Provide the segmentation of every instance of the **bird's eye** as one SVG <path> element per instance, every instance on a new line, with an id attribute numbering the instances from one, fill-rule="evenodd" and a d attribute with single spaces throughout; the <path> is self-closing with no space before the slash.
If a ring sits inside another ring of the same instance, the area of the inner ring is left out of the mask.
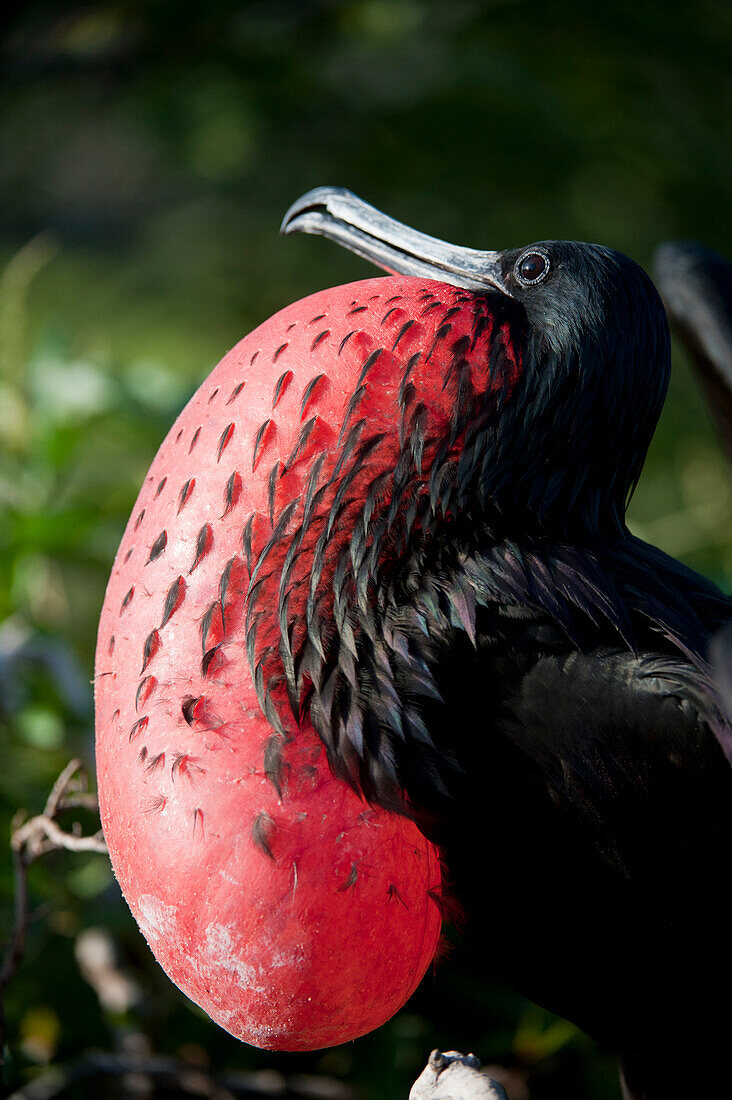
<path id="1" fill-rule="evenodd" d="M 550 268 L 550 263 L 548 255 L 542 251 L 530 251 L 521 256 L 516 265 L 516 277 L 521 285 L 528 286 L 538 283 L 546 277 Z"/>

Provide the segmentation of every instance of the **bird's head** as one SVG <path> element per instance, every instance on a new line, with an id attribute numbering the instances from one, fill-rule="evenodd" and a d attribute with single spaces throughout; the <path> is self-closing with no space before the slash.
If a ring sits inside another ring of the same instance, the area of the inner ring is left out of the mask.
<path id="1" fill-rule="evenodd" d="M 458 247 L 413 230 L 384 215 L 346 190 L 323 187 L 307 193 L 288 210 L 281 231 L 314 233 L 328 237 L 388 271 L 463 288 L 497 323 L 520 369 L 507 392 L 490 391 L 495 410 L 483 422 L 489 457 L 483 452 L 479 492 L 482 505 L 527 524 L 557 530 L 622 528 L 627 503 L 635 485 L 666 394 L 670 365 L 668 326 L 661 301 L 650 279 L 634 261 L 607 247 L 576 242 L 548 241 L 498 252 Z"/>

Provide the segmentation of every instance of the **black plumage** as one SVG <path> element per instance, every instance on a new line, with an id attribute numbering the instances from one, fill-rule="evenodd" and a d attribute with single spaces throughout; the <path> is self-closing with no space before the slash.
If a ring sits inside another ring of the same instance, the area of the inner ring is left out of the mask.
<path id="1" fill-rule="evenodd" d="M 324 233 L 395 271 L 444 279 L 461 287 L 474 312 L 474 337 L 492 320 L 491 370 L 500 377 L 518 347 L 522 366 L 508 401 L 500 384 L 478 402 L 456 340 L 445 382 L 456 396 L 444 439 L 432 439 L 410 391 L 408 367 L 399 392 L 401 456 L 363 492 L 350 544 L 330 560 L 330 538 L 362 463 L 380 452 L 382 437 L 356 420 L 358 386 L 340 431 L 340 459 L 328 475 L 330 510 L 313 534 L 307 624 L 292 646 L 284 585 L 280 588 L 281 658 L 270 662 L 256 650 L 253 635 L 266 610 L 258 605 L 257 581 L 272 545 L 254 563 L 248 623 L 250 652 L 263 698 L 285 678 L 295 717 L 307 708 L 336 773 L 378 804 L 411 815 L 443 848 L 476 959 L 539 1002 L 571 1019 L 622 1054 L 625 1096 L 649 1100 L 725 1094 L 725 1046 L 732 1014 L 718 999 L 732 984 L 725 873 L 732 857 L 732 733 L 707 661 L 712 634 L 732 619 L 732 602 L 707 580 L 630 534 L 624 516 L 665 396 L 670 365 L 668 328 L 652 282 L 631 260 L 601 246 L 552 241 L 498 254 L 454 249 L 393 223 L 345 192 L 320 188 L 292 207 L 284 228 Z M 277 539 L 295 560 L 322 484 L 319 469 L 307 487 L 302 523 L 290 532 L 291 513 L 278 519 Z M 449 343 L 452 324 L 443 318 L 436 337 Z M 376 351 L 364 362 L 361 383 L 379 358 Z M 276 772 L 278 742 L 273 738 L 270 763 Z"/>
<path id="2" fill-rule="evenodd" d="M 702 385 L 727 460 L 732 464 L 732 264 L 723 256 L 709 248 L 694 242 L 667 242 L 657 250 L 654 263 L 655 276 L 672 323 L 688 349 Z"/>

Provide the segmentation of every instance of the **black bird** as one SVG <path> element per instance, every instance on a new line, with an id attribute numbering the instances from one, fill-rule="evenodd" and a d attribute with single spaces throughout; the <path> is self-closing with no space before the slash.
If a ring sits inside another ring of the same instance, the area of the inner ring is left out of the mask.
<path id="1" fill-rule="evenodd" d="M 407 229 L 341 189 L 318 188 L 297 201 L 284 218 L 283 231 L 323 234 L 392 272 L 456 284 L 499 323 L 522 365 L 509 399 L 498 392 L 482 407 L 468 401 L 459 416 L 464 443 L 459 459 L 439 470 L 440 504 L 411 534 L 398 561 L 372 578 L 370 605 L 358 620 L 355 671 L 333 628 L 323 662 L 329 669 L 327 706 L 315 688 L 309 708 L 329 752 L 331 765 L 376 802 L 414 814 L 424 830 L 441 844 L 457 898 L 467 913 L 472 959 L 539 1003 L 569 1019 L 620 1053 L 625 1098 L 659 1100 L 726 1095 L 732 976 L 726 871 L 732 861 L 732 735 L 707 664 L 710 637 L 732 617 L 732 601 L 706 579 L 630 533 L 624 517 L 666 394 L 671 363 L 665 309 L 649 277 L 629 258 L 601 245 L 548 241 L 497 253 L 457 248 Z M 359 773 L 332 732 L 333 722 L 347 732 L 357 720 L 362 747 Z M 388 704 L 377 688 L 388 677 Z"/>
<path id="2" fill-rule="evenodd" d="M 696 242 L 666 242 L 657 251 L 654 260 L 655 278 L 672 324 L 689 351 L 707 400 L 727 460 L 732 464 L 732 264 L 717 252 Z"/>
<path id="3" fill-rule="evenodd" d="M 697 374 L 727 462 L 732 468 L 732 262 L 707 246 L 693 241 L 664 242 L 656 251 L 653 265 L 655 280 L 661 294 L 672 327 L 684 345 Z M 732 714 L 732 623 L 714 635 L 710 649 L 710 658 L 716 682 L 727 714 Z"/>

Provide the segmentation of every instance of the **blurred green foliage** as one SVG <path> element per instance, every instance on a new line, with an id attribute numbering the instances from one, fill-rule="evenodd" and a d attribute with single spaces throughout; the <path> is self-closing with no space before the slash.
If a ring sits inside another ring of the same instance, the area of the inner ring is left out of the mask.
<path id="1" fill-rule="evenodd" d="M 176 412 L 226 349 L 272 311 L 311 291 L 371 274 L 364 263 L 320 240 L 277 238 L 279 220 L 292 199 L 318 183 L 345 184 L 407 223 L 460 243 L 498 248 L 553 236 L 611 243 L 646 265 L 660 240 L 693 236 L 730 255 L 730 69 L 732 8 L 722 0 L 621 1 L 600 7 L 555 0 L 274 0 L 257 2 L 93 0 L 79 4 L 31 0 L 3 18 L 0 125 L 0 665 L 0 805 L 4 836 L 17 806 L 37 813 L 56 774 L 72 754 L 93 757 L 91 689 L 95 624 L 112 558 L 147 465 Z M 5 1083 L 16 1085 L 48 1062 L 68 1060 L 93 1045 L 109 1049 L 142 1032 L 157 1052 L 196 1052 L 216 1066 L 320 1070 L 350 1079 L 366 1097 L 403 1098 L 432 1045 L 470 1047 L 487 1060 L 513 1058 L 535 1067 L 532 1097 L 618 1096 L 612 1061 L 570 1027 L 502 989 L 477 985 L 459 948 L 393 1023 L 355 1045 L 306 1057 L 265 1055 L 235 1042 L 191 1008 L 155 967 L 122 902 L 103 858 L 63 854 L 32 869 L 34 913 L 25 959 L 8 1001 L 13 1053 Z M 732 517 L 728 477 L 693 382 L 677 348 L 672 392 L 631 512 L 636 531 L 724 583 L 732 571 Z M 81 973 L 73 946 L 92 925 L 107 929 L 141 994 L 122 1011 L 102 1007 Z M 12 894 L 9 861 L 0 857 L 2 925 L 10 921 Z"/>

